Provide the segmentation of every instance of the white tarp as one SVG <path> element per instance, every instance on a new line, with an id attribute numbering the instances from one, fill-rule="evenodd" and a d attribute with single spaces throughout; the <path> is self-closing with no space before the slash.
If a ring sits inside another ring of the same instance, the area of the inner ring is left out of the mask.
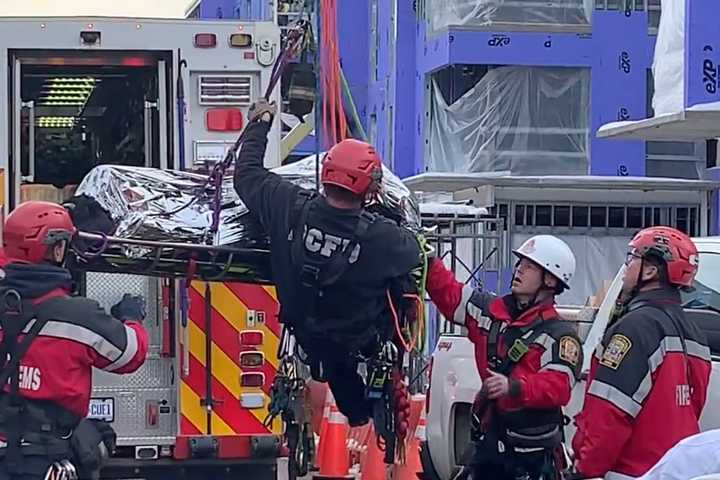
<path id="1" fill-rule="evenodd" d="M 720 480 L 720 429 L 715 429 L 707 431 L 687 437 L 676 444 L 645 474 L 638 480 Z M 705 410 L 714 407 L 706 404 Z M 717 364 L 713 363 L 713 370 Z"/>
<path id="2" fill-rule="evenodd" d="M 513 175 L 584 175 L 588 173 L 588 104 L 590 97 L 590 76 L 589 69 L 549 67 L 506 67 L 491 68 L 470 90 L 449 106 L 437 84 L 433 79 L 430 106 L 428 171 L 466 173 L 508 171 Z"/>
<path id="3" fill-rule="evenodd" d="M 684 109 L 684 41 L 685 19 L 685 0 L 662 0 L 662 8 L 652 68 L 654 80 L 654 93 L 652 101 L 655 116 L 678 112 Z"/>
<path id="4" fill-rule="evenodd" d="M 593 0 L 437 0 L 427 0 L 426 9 L 430 30 L 435 31 L 451 26 L 485 26 L 500 22 L 527 24 L 566 25 L 590 25 L 593 8 Z"/>

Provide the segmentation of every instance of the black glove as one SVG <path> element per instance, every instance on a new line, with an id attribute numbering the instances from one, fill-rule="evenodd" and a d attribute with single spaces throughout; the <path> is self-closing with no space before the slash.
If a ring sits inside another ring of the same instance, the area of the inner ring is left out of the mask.
<path id="1" fill-rule="evenodd" d="M 261 98 L 252 104 L 249 109 L 248 116 L 249 122 L 262 121 L 271 123 L 277 111 L 277 107 L 275 102 L 269 102 L 263 98 Z"/>
<path id="2" fill-rule="evenodd" d="M 101 420 L 91 419 L 90 422 L 92 422 L 94 426 L 97 430 L 100 435 L 102 442 L 105 446 L 110 454 L 114 454 L 116 447 L 117 436 L 116 433 L 109 423 Z"/>
<path id="3" fill-rule="evenodd" d="M 144 299 L 140 296 L 133 295 L 126 293 L 123 297 L 121 301 L 114 305 L 111 309 L 111 315 L 119 320 L 124 322 L 128 320 L 143 321 L 146 315 L 146 308 Z"/>
<path id="4" fill-rule="evenodd" d="M 114 453 L 116 445 L 116 434 L 110 425 L 104 421 L 98 420 L 83 419 L 74 430 L 70 439 L 70 443 L 73 454 L 74 463 L 78 467 L 79 479 L 98 479 L 100 470 L 106 459 Z"/>
<path id="5" fill-rule="evenodd" d="M 587 480 L 592 478 L 594 477 L 588 477 L 586 476 L 574 469 L 571 470 L 566 472 L 563 472 L 562 476 L 562 480 Z"/>

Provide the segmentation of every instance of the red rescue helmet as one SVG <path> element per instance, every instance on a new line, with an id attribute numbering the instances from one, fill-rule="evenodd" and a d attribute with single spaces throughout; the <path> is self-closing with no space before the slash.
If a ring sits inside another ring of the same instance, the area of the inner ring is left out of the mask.
<path id="1" fill-rule="evenodd" d="M 651 255 L 663 260 L 666 264 L 669 283 L 678 287 L 691 287 L 698 269 L 698 249 L 689 236 L 678 230 L 670 227 L 660 226 L 643 229 L 634 236 L 628 245 L 644 257 Z"/>
<path id="2" fill-rule="evenodd" d="M 349 191 L 357 195 L 364 195 L 373 183 L 382 180 L 382 163 L 373 146 L 365 142 L 353 139 L 346 139 L 333 146 L 326 155 L 322 166 L 321 181 L 323 185 L 334 185 Z"/>
<path id="3" fill-rule="evenodd" d="M 60 205 L 54 203 L 41 201 L 29 201 L 21 204 L 9 214 L 5 222 L 3 234 L 4 244 L 4 252 L 10 261 L 21 261 L 35 264 L 40 263 L 44 260 L 49 248 L 63 240 L 69 241 L 75 232 L 75 227 L 67 210 Z"/>

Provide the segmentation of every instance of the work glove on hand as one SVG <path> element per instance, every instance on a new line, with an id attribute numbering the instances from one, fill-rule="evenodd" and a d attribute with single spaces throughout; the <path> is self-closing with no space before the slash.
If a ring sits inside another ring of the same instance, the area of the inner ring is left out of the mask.
<path id="1" fill-rule="evenodd" d="M 276 101 L 269 102 L 265 99 L 261 98 L 250 106 L 248 114 L 249 122 L 262 121 L 270 123 L 273 119 L 277 112 Z"/>
<path id="2" fill-rule="evenodd" d="M 90 420 L 93 424 L 102 438 L 102 442 L 105 446 L 109 454 L 114 454 L 116 447 L 117 435 L 113 428 L 107 422 L 100 420 Z"/>
<path id="3" fill-rule="evenodd" d="M 114 305 L 111 309 L 111 315 L 119 320 L 123 321 L 132 320 L 141 322 L 145 319 L 146 313 L 146 309 L 145 300 L 140 296 L 132 295 L 126 292 L 121 301 Z"/>

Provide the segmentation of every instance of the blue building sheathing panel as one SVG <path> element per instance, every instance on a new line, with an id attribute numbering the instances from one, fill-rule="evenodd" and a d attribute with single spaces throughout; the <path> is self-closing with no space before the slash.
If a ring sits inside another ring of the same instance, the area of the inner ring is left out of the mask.
<path id="1" fill-rule="evenodd" d="M 431 73 L 454 64 L 585 67 L 591 70 L 589 137 L 590 174 L 641 176 L 645 174 L 645 142 L 596 139 L 596 131 L 603 124 L 618 120 L 638 120 L 646 117 L 647 70 L 652 66 L 655 37 L 648 34 L 648 13 L 643 11 L 593 11 L 591 33 L 520 31 L 494 31 L 450 28 L 430 37 L 425 30 L 425 22 L 415 10 L 417 3 L 401 0 L 338 0 L 338 26 L 341 63 L 364 128 L 372 136 L 377 150 L 401 178 L 425 172 L 425 135 L 427 79 Z M 720 101 L 720 27 L 707 19 L 717 16 L 717 0 L 687 0 L 686 24 L 685 95 L 685 106 Z M 272 17 L 266 0 L 202 0 L 201 18 L 240 18 L 250 20 L 267 19 Z M 315 141 L 310 137 L 299 145 L 295 153 L 313 153 Z M 377 46 L 371 43 L 371 20 L 376 20 Z M 376 65 L 369 64 L 371 49 L 376 49 Z M 376 19 L 372 19 L 371 6 L 374 1 L 377 9 Z M 720 225 L 720 219 L 713 219 L 712 226 Z"/>
<path id="2" fill-rule="evenodd" d="M 401 110 L 405 116 L 397 116 L 396 121 L 411 124 L 420 135 L 413 143 L 412 156 L 407 146 L 395 163 L 396 169 L 403 177 L 424 172 L 425 142 L 422 134 L 426 117 L 426 77 L 438 70 L 454 64 L 578 67 L 591 69 L 591 100 L 589 124 L 590 173 L 601 175 L 645 175 L 645 142 L 639 141 L 597 140 L 595 133 L 602 124 L 622 118 L 630 120 L 646 118 L 647 69 L 651 67 L 654 39 L 648 36 L 647 12 L 633 12 L 629 17 L 619 11 L 594 11 L 592 33 L 529 32 L 525 31 L 488 31 L 450 28 L 430 37 L 425 34 L 423 21 L 416 23 L 415 87 L 414 110 Z M 627 66 L 621 58 L 629 57 L 632 68 L 626 73 Z M 397 109 L 401 104 L 401 99 L 395 98 Z"/>

